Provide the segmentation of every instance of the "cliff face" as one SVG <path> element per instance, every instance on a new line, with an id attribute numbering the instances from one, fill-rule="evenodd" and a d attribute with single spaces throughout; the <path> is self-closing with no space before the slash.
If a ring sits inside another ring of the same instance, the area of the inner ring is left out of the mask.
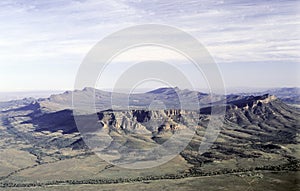
<path id="1" fill-rule="evenodd" d="M 170 109 L 168 110 L 141 110 L 119 111 L 105 111 L 98 113 L 99 119 L 104 128 L 108 128 L 113 129 L 119 131 L 123 131 L 127 133 L 160 133 L 164 131 L 183 129 L 186 128 L 185 123 L 192 122 L 190 123 L 197 121 L 199 118 L 197 112 L 193 111 L 185 111 L 174 109 Z M 187 112 L 191 116 L 192 114 L 196 118 L 186 118 Z"/>

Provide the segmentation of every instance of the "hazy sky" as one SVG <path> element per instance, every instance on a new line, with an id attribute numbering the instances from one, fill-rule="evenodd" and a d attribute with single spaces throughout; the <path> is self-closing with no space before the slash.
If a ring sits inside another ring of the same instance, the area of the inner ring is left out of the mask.
<path id="1" fill-rule="evenodd" d="M 45 1 L 35 0 L 0 0 L 0 91 L 33 90 L 49 90 L 72 89 L 77 70 L 87 52 L 99 41 L 106 36 L 120 29 L 138 24 L 154 23 L 171 25 L 188 32 L 195 37 L 205 46 L 221 69 L 226 87 L 267 87 L 300 86 L 300 67 L 299 52 L 300 44 L 299 31 L 300 18 L 299 14 L 300 8 L 300 1 L 263 1 L 259 0 L 243 1 L 215 1 L 211 0 L 203 1 L 162 0 L 154 1 L 132 0 L 119 1 L 107 0 L 96 1 L 82 0 L 71 1 L 57 0 Z M 109 81 L 103 82 L 106 87 L 111 85 Z M 131 62 L 127 58 L 126 62 Z"/>

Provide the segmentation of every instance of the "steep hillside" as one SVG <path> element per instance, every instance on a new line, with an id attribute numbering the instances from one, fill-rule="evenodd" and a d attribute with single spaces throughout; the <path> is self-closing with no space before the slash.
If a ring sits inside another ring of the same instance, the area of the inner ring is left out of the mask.
<path id="1" fill-rule="evenodd" d="M 112 110 L 106 102 L 98 103 L 103 110 L 99 110 L 94 114 L 81 114 L 76 117 L 68 104 L 63 105 L 60 103 L 68 103 L 72 96 L 71 92 L 53 96 L 47 99 L 34 100 L 5 108 L 0 114 L 1 119 L 0 130 L 0 152 L 7 153 L 0 160 L 1 173 L 0 184 L 8 184 L 13 186 L 20 183 L 26 185 L 39 180 L 41 185 L 73 182 L 78 184 L 83 183 L 96 182 L 124 182 L 172 178 L 183 178 L 193 176 L 210 176 L 219 174 L 238 173 L 245 173 L 249 171 L 258 171 L 271 170 L 275 171 L 290 170 L 299 170 L 299 132 L 300 126 L 299 122 L 300 112 L 283 102 L 275 96 L 266 94 L 255 96 L 228 95 L 226 105 L 221 101 L 214 102 L 210 95 L 184 90 L 179 90 L 180 94 L 190 98 L 196 98 L 203 102 L 199 110 L 187 110 L 176 107 L 178 95 L 171 89 L 161 89 L 143 94 L 137 94 L 132 101 L 134 107 L 124 109 Z M 211 147 L 203 153 L 199 153 L 200 144 L 209 140 L 206 135 L 211 117 L 212 107 L 218 108 L 222 106 L 226 108 L 223 125 L 210 132 L 218 134 L 217 139 L 213 141 Z M 159 161 L 174 153 L 179 148 L 180 152 L 175 158 L 161 166 L 141 171 L 120 169 L 116 164 L 128 164 L 138 162 L 144 164 L 150 161 Z M 84 104 L 94 90 L 89 88 L 76 92 Z M 149 107 L 154 98 L 165 102 L 171 108 Z M 99 92 L 98 96 L 106 101 L 111 94 L 107 92 Z M 76 121 L 77 117 L 84 120 L 83 127 L 77 128 Z M 15 161 L 10 159 L 14 152 L 23 157 Z M 118 98 L 121 103 L 125 94 L 118 94 Z M 114 164 L 109 164 L 100 159 L 108 159 Z M 90 120 L 96 115 L 96 123 Z M 185 134 L 192 129 L 193 135 Z M 156 150 L 162 146 L 166 146 L 160 151 Z M 90 151 L 92 145 L 95 153 Z M 173 137 L 173 142 L 167 143 Z M 52 176 L 53 172 L 59 176 Z M 186 140 L 187 144 L 181 147 Z"/>

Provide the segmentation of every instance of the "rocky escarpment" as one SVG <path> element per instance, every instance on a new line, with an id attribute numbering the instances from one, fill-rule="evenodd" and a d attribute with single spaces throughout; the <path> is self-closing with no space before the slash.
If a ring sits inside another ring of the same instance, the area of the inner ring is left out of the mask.
<path id="1" fill-rule="evenodd" d="M 182 129 L 185 128 L 185 124 L 194 123 L 199 119 L 197 111 L 184 111 L 176 109 L 170 110 L 141 110 L 119 111 L 115 111 L 109 110 L 98 113 L 99 119 L 104 128 L 107 128 L 115 130 L 119 132 L 124 131 L 122 132 L 129 133 L 159 133 L 165 131 Z M 196 117 L 194 118 L 190 116 Z"/>
<path id="2" fill-rule="evenodd" d="M 239 131 L 255 135 L 260 135 L 260 140 L 268 141 L 289 142 L 293 141 L 296 142 L 297 134 L 299 130 L 299 119 L 300 113 L 293 108 L 285 104 L 274 96 L 272 96 L 267 94 L 262 96 L 253 96 L 246 98 L 242 100 L 235 101 L 228 103 L 228 108 L 226 114 L 225 119 L 228 123 L 233 124 L 240 126 Z"/>
<path id="3" fill-rule="evenodd" d="M 210 150 L 200 155 L 196 152 L 199 147 L 201 138 L 196 138 L 191 141 L 187 150 L 181 153 L 185 158 L 191 162 L 196 164 L 209 162 L 226 160 L 238 158 L 263 158 L 274 154 L 275 153 L 283 158 L 290 155 L 292 151 L 285 147 L 290 144 L 295 145 L 299 144 L 300 112 L 273 96 L 267 94 L 260 96 L 236 97 L 239 99 L 229 101 L 226 106 L 226 111 L 224 123 L 216 141 L 214 143 Z M 200 117 L 204 119 L 208 118 L 211 108 L 202 108 Z M 196 129 L 196 134 L 203 135 L 203 129 Z M 205 120 L 200 120 L 201 124 Z M 270 161 L 272 158 L 268 158 Z M 192 150 L 193 152 L 187 151 Z"/>

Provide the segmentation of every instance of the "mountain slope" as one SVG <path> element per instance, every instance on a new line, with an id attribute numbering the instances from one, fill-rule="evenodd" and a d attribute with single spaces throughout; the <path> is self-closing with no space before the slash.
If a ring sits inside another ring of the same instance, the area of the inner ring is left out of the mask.
<path id="1" fill-rule="evenodd" d="M 134 107 L 127 109 L 111 110 L 108 103 L 98 103 L 103 110 L 98 110 L 96 114 L 97 119 L 96 128 L 89 126 L 91 114 L 83 114 L 79 116 L 86 119 L 86 132 L 79 134 L 74 118 L 74 114 L 68 104 L 60 105 L 72 99 L 71 92 L 53 96 L 47 99 L 40 99 L 6 108 L 0 114 L 0 152 L 22 153 L 24 163 L 19 169 L 5 154 L 0 160 L 4 160 L 0 165 L 3 175 L 0 179 L 0 185 L 9 182 L 27 184 L 38 181 L 42 184 L 52 184 L 58 181 L 62 183 L 75 182 L 89 183 L 91 178 L 104 182 L 103 178 L 113 181 L 148 180 L 170 178 L 182 178 L 186 177 L 245 172 L 250 171 L 273 170 L 278 171 L 299 169 L 299 122 L 300 112 L 280 100 L 276 97 L 268 94 L 255 96 L 227 95 L 226 110 L 224 121 L 217 138 L 206 152 L 200 154 L 198 150 L 201 143 L 205 141 L 205 135 L 211 115 L 212 106 L 217 107 L 223 102 L 213 102 L 209 95 L 179 89 L 181 95 L 199 99 L 203 104 L 199 110 L 186 110 L 178 108 L 162 108 L 148 107 L 153 98 L 169 101 L 171 107 L 172 98 L 176 99 L 176 95 L 171 88 L 142 94 L 134 95 Z M 135 161 L 144 162 L 165 157 L 179 145 L 169 145 L 164 152 L 152 158 L 141 154 L 164 144 L 178 133 L 191 129 L 189 124 L 193 124 L 194 134 L 188 144 L 174 159 L 163 165 L 152 169 L 140 171 L 134 170 L 124 170 L 115 165 L 123 162 L 130 163 Z M 102 145 L 95 145 L 103 148 L 100 154 L 108 158 L 113 158 L 113 164 L 108 164 L 97 157 L 85 143 L 96 140 L 104 141 Z M 95 90 L 89 88 L 82 91 L 76 92 L 84 103 Z M 107 101 L 111 94 L 107 92 L 99 92 L 95 95 Z M 120 101 L 125 98 L 123 94 L 118 94 Z M 109 143 L 101 138 L 109 138 Z M 11 163 L 15 165 L 3 166 Z M 51 176 L 54 172 L 58 176 Z M 143 99 L 147 101 L 143 105 Z M 91 139 L 85 139 L 87 135 Z M 124 176 L 129 179 L 123 180 Z M 102 134 L 98 132 L 102 129 Z M 46 180 L 50 182 L 41 181 Z"/>

